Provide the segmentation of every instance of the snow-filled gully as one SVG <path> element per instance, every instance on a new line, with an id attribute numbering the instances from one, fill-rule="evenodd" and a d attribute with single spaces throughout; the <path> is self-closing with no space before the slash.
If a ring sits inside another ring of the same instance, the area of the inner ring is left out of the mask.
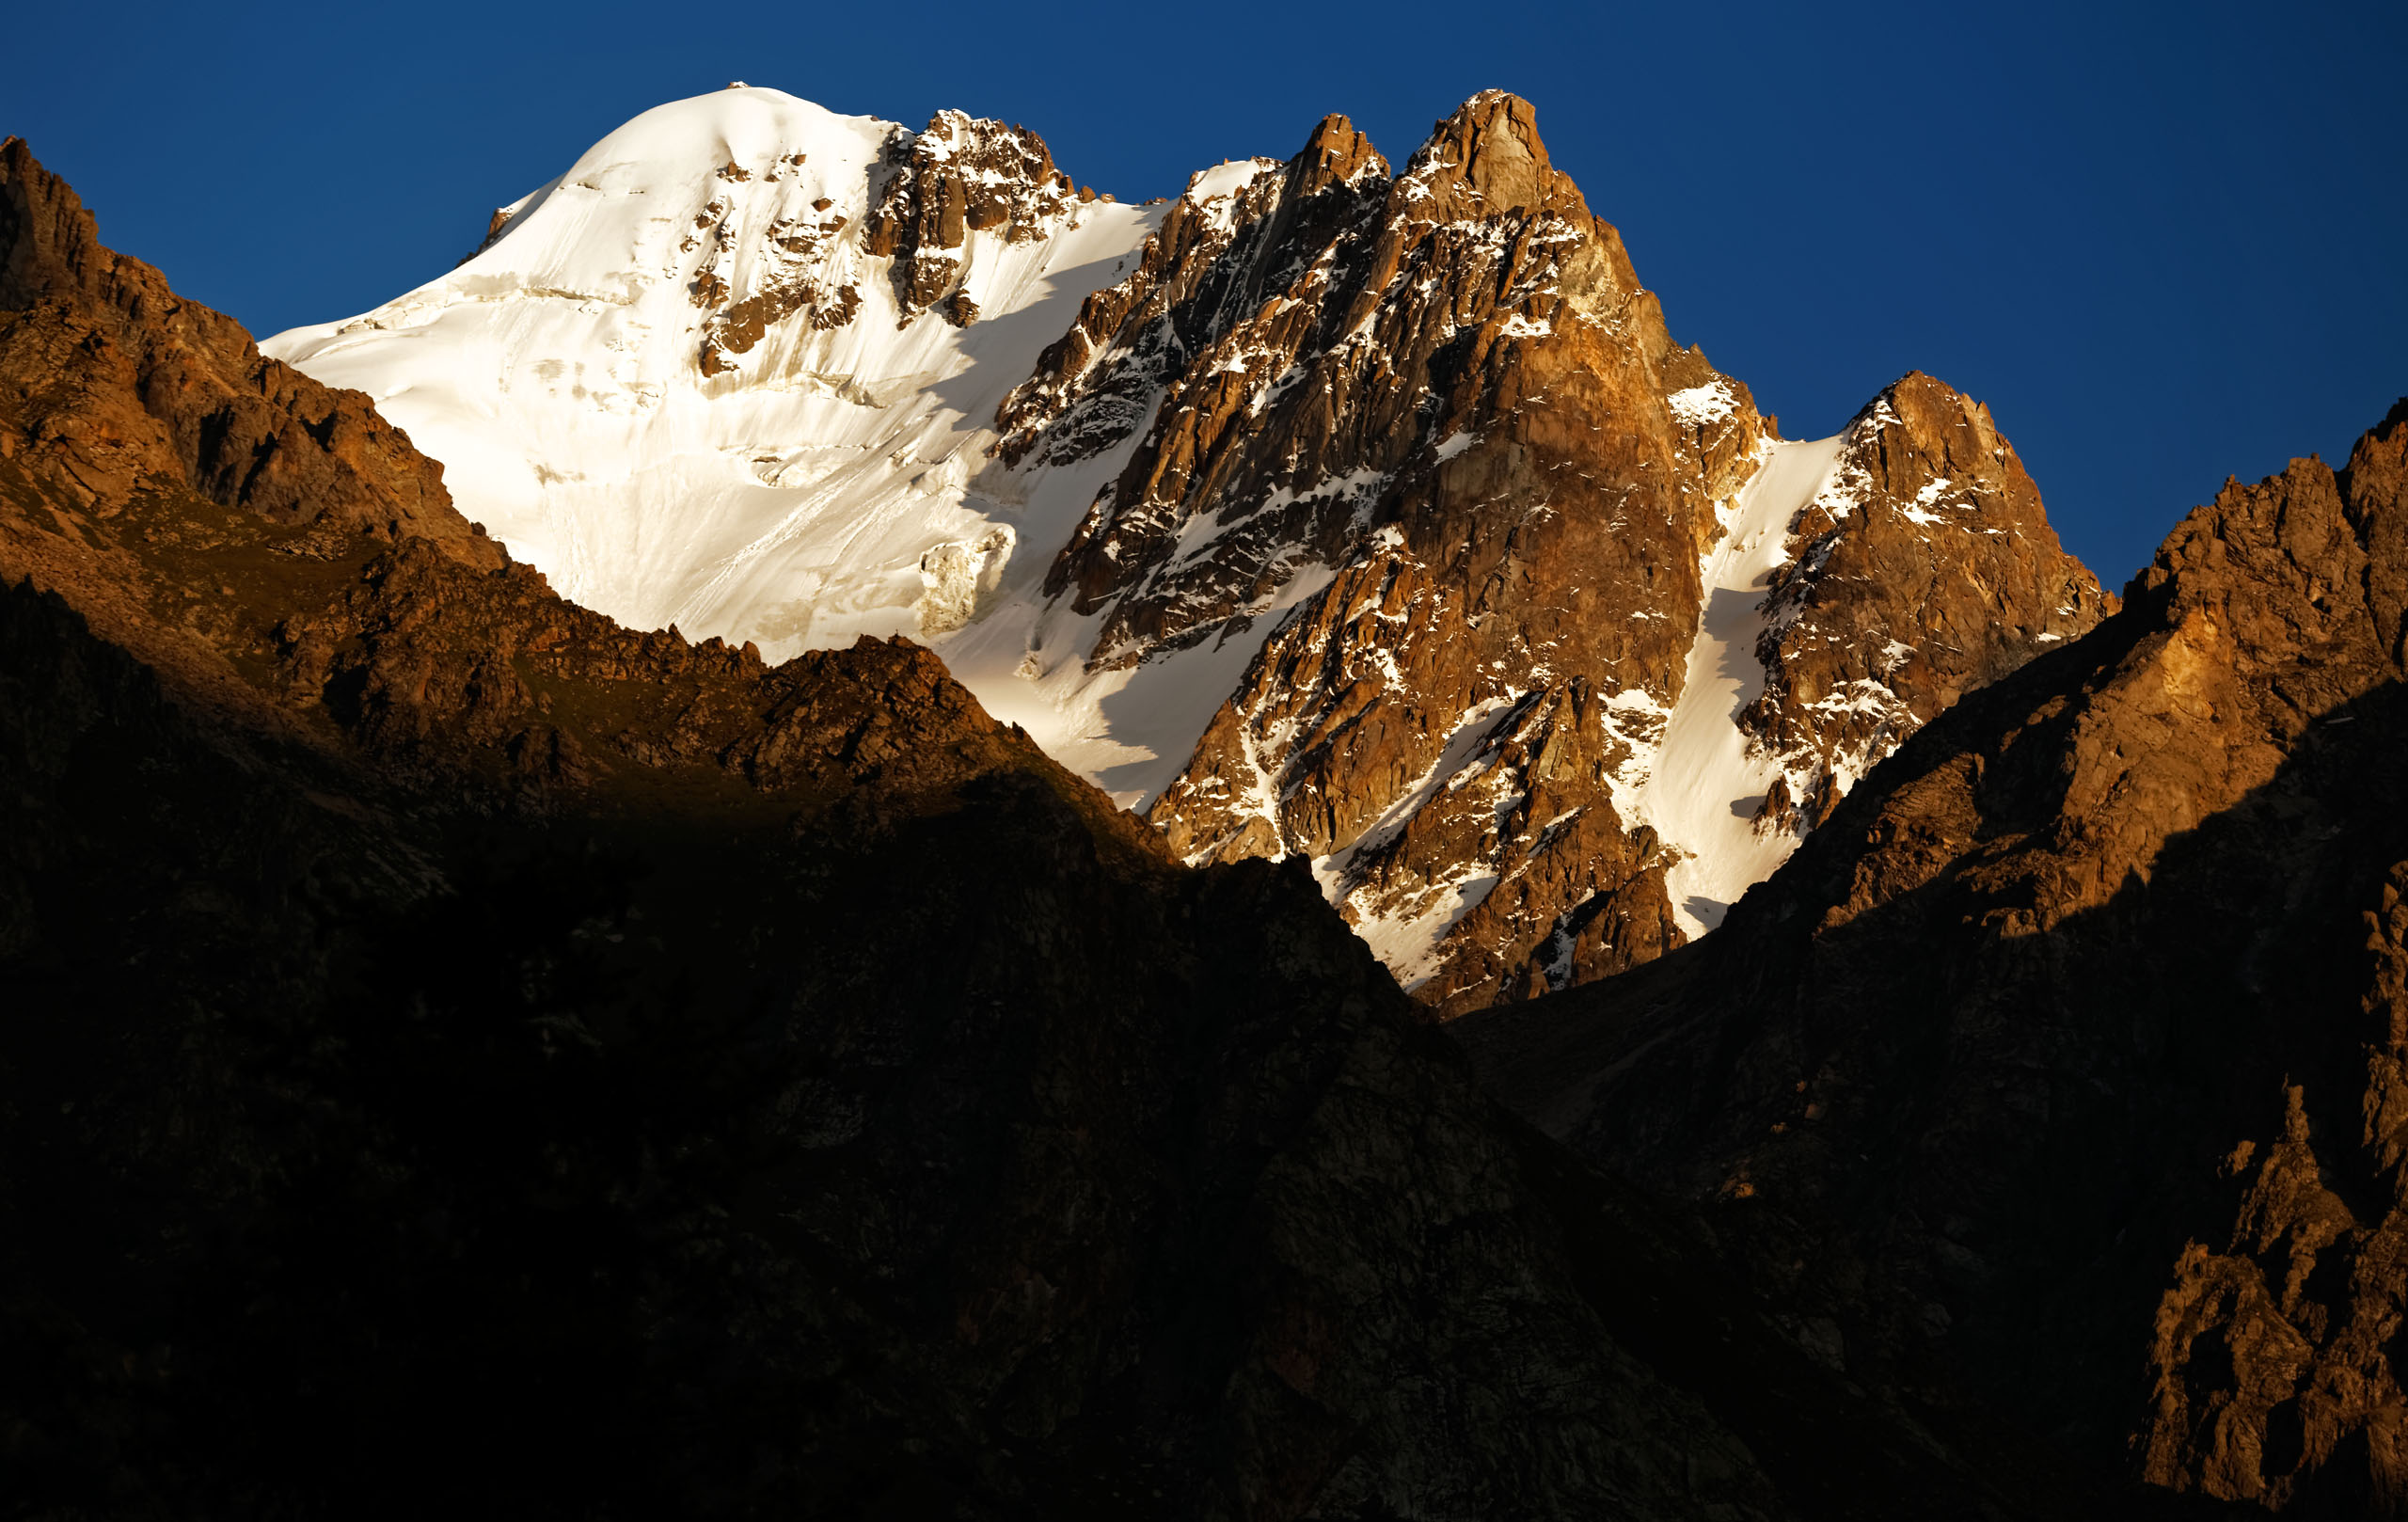
<path id="1" fill-rule="evenodd" d="M 1763 609 L 1771 574 L 1784 562 L 1789 524 L 1830 477 L 1844 440 L 1836 436 L 1816 441 L 1772 443 L 1767 459 L 1727 511 L 1725 534 L 1704 562 L 1700 627 L 1687 658 L 1685 680 L 1638 804 L 1639 819 L 1686 853 L 1667 874 L 1671 907 L 1683 928 L 1693 938 L 1712 929 L 1748 887 L 1770 875 L 1797 844 L 1786 832 L 1757 832 L 1752 819 L 1780 769 L 1775 757 L 1751 748 L 1735 719 L 1764 690 L 1764 673 L 1754 647 L 1766 624 Z"/>

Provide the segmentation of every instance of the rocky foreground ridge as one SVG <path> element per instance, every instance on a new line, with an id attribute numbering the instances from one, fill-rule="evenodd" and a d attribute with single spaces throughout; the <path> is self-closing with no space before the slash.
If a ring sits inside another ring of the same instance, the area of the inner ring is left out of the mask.
<path id="1" fill-rule="evenodd" d="M 1676 342 L 1613 230 L 1549 160 L 1529 103 L 1497 90 L 1468 100 L 1396 171 L 1343 117 L 1320 122 L 1294 157 L 1222 164 L 1159 206 L 1115 208 L 1073 188 L 1033 133 L 943 112 L 923 131 L 830 114 L 774 91 L 737 89 L 648 112 L 508 215 L 477 259 L 372 313 L 270 341 L 313 373 L 376 389 L 460 478 L 510 539 L 594 607 L 787 654 L 865 631 L 925 637 L 980 698 L 1146 815 L 1184 860 L 1308 856 L 1324 891 L 1417 998 L 1447 1016 L 1569 987 L 1646 961 L 1719 922 L 1873 764 L 1963 692 L 2092 627 L 2111 602 L 2050 531 L 2038 493 L 1985 408 L 1920 373 L 1885 388 L 1834 441 L 1782 442 L 1744 385 Z"/>
<path id="2" fill-rule="evenodd" d="M 2062 1515 L 2103 1493 L 2083 1477 L 1935 1442 L 1782 1338 L 1694 1224 L 1584 1166 L 1491 1102 L 1294 865 L 1180 866 L 1158 838 L 981 708 L 925 649 L 879 640 L 768 666 L 752 650 L 628 629 L 561 599 L 448 507 L 441 471 L 350 394 L 262 361 L 239 330 L 102 245 L 75 197 L 12 138 L 0 152 L 0 1431 L 14 1508 L 30 1516 L 389 1514 L 1311 1517 L 1540 1514 L 1733 1518 Z"/>
<path id="3" fill-rule="evenodd" d="M 2403 907 L 2408 873 L 2408 400 L 2334 467 L 2307 459 L 2254 486 L 2234 483 L 2182 522 L 2099 628 L 1962 700 L 1883 763 L 1713 938 L 1621 979 L 1454 1027 L 1497 1091 L 1597 1164 L 1703 1206 L 1802 1348 L 1895 1400 L 1953 1384 L 2089 1458 L 2170 1490 L 2305 1517 L 2408 1515 L 2401 1337 L 2408 1326 L 2408 1257 L 2403 1257 Z"/>

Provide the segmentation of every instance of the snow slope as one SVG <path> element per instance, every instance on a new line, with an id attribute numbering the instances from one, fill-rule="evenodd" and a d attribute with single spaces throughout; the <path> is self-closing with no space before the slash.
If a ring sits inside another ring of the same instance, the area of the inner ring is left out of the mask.
<path id="1" fill-rule="evenodd" d="M 261 346 L 325 382 L 362 389 L 446 469 L 457 504 L 572 598 L 632 625 L 756 642 L 767 659 L 897 632 L 930 642 L 990 710 L 1132 802 L 1151 795 L 1182 761 L 1271 622 L 1259 619 L 1253 638 L 1092 678 L 1069 656 L 1086 620 L 1044 620 L 1037 591 L 1049 561 L 1135 442 L 1073 468 L 1006 471 L 987 457 L 997 403 L 1072 324 L 1084 297 L 1125 274 L 1164 209 L 1075 203 L 1029 242 L 973 230 L 958 253 L 979 320 L 958 328 L 930 311 L 900 323 L 887 259 L 865 252 L 861 225 L 884 186 L 886 145 L 914 138 L 895 123 L 835 114 L 772 88 L 736 87 L 650 110 L 601 140 L 554 182 L 522 199 L 496 241 L 452 272 L 358 318 L 280 333 Z M 842 219 L 845 225 L 812 251 L 827 284 L 849 283 L 861 303 L 850 322 L 821 330 L 800 318 L 775 323 L 729 373 L 706 376 L 696 359 L 711 312 L 695 284 L 715 277 L 738 300 L 779 274 L 778 237 Z M 1190 199 L 1216 200 L 1245 182 L 1250 165 L 1200 177 Z"/>
<path id="2" fill-rule="evenodd" d="M 1785 562 L 1788 526 L 1831 474 L 1846 436 L 1813 442 L 1772 442 L 1766 461 L 1730 506 L 1723 520 L 1726 532 L 1705 560 L 1700 628 L 1687 658 L 1685 681 L 1645 779 L 1637 788 L 1636 817 L 1689 854 L 1667 872 L 1667 883 L 1675 916 L 1692 938 L 1713 928 L 1748 887 L 1772 874 L 1798 842 L 1788 831 L 1757 830 L 1752 816 L 1781 769 L 1776 758 L 1751 744 L 1735 717 L 1763 692 L 1765 674 L 1754 646 L 1767 621 L 1764 607 L 1771 574 Z"/>

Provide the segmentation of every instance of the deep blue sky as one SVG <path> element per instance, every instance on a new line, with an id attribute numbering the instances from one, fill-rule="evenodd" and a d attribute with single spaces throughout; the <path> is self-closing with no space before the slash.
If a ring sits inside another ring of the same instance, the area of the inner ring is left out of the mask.
<path id="1" fill-rule="evenodd" d="M 1493 85 L 1532 99 L 1553 156 L 1623 234 L 1678 336 L 1747 382 L 1794 438 L 1833 432 L 1881 384 L 1918 367 L 1987 402 L 2033 470 L 2066 542 L 2114 585 L 2141 564 L 2179 515 L 2233 473 L 2251 480 L 2311 451 L 2337 460 L 2408 386 L 2408 7 L 2362 5 L 1713 6 L 988 5 L 699 6 L 327 5 L 45 7 L 16 21 L 0 122 L 80 189 L 110 244 L 160 264 L 178 287 L 262 333 L 357 311 L 444 272 L 482 234 L 489 210 L 555 175 L 606 131 L 648 106 L 741 79 L 915 125 L 948 105 L 1037 128 L 1071 176 L 1131 199 L 1177 191 L 1189 171 L 1234 155 L 1291 153 L 1323 113 L 1346 112 L 1398 164 L 1464 96 Z"/>

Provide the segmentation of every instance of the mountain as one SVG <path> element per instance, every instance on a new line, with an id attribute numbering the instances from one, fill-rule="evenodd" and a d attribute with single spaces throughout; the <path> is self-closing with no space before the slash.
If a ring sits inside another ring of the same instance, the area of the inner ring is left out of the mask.
<path id="1" fill-rule="evenodd" d="M 787 658 L 623 626 L 566 600 L 451 506 L 442 471 L 367 404 L 260 356 L 238 327 L 104 246 L 72 193 L 13 138 L 0 145 L 0 1428 L 16 1507 L 31 1516 L 393 1513 L 1301 1516 L 2034 1517 L 2399 1514 L 2400 1231 L 2408 626 L 2408 400 L 2333 468 L 2311 459 L 2194 512 L 2107 619 L 1976 688 L 1901 660 L 1890 690 L 1950 704 L 1847 786 L 1784 800 L 1816 827 L 1711 935 L 1601 980 L 1431 1028 L 1298 862 L 1182 862 L 1171 843 L 994 717 L 924 647 L 878 638 Z M 1762 634 L 1806 690 L 1926 522 L 2014 481 L 1979 412 L 1910 376 L 1804 473 L 1852 484 L 1754 525 L 1819 545 L 1776 579 Z M 1839 774 L 1858 739 L 1835 705 L 1806 743 Z"/>
<path id="2" fill-rule="evenodd" d="M 2408 1303 L 2401 1243 L 2408 1058 L 2408 400 L 2333 468 L 2311 458 L 2191 513 L 2099 628 L 1961 700 L 1874 769 L 1712 938 L 1617 980 L 1452 1026 L 1497 1093 L 1595 1162 L 1708 1208 L 1711 1223 L 1804 1346 L 1862 1386 L 1909 1405 L 1939 1387 L 1973 1390 L 1993 1411 L 2155 1485 L 2305 1517 L 2408 1515 L 2400 1332 Z"/>
<path id="3" fill-rule="evenodd" d="M 1961 694 L 2093 626 L 2110 603 L 2051 532 L 2036 491 L 1986 409 L 1918 373 L 1883 390 L 1836 439 L 1784 442 L 1743 386 L 1673 341 L 1618 238 L 1548 159 L 1529 103 L 1494 90 L 1468 101 L 1396 172 L 1342 117 L 1320 122 L 1293 158 L 1241 160 L 1198 172 L 1179 198 L 1132 208 L 1075 188 L 1025 130 L 943 112 L 923 131 L 832 114 L 771 89 L 738 87 L 646 112 L 495 219 L 483 246 L 452 272 L 358 319 L 278 335 L 266 349 L 325 382 L 360 388 L 439 460 L 467 511 L 573 598 L 626 620 L 749 643 L 771 660 L 869 634 L 925 638 L 984 706 L 1146 816 L 1188 861 L 1297 855 L 1404 986 L 1441 1016 L 1532 996 L 1637 965 L 1714 927 L 1881 756 Z"/>
<path id="4" fill-rule="evenodd" d="M 1489 1099 L 1295 864 L 1180 864 L 1152 832 L 990 715 L 920 646 L 872 638 L 769 665 L 739 646 L 626 628 L 564 599 L 450 506 L 440 472 L 365 403 L 261 357 L 238 327 L 104 246 L 72 192 L 9 138 L 0 167 L 0 1427 L 14 1509 L 31 1516 L 872 1514 L 962 1518 L 1613 1514 L 1703 1518 L 2062 1516 L 2115 1494 L 2008 1442 L 1944 1446 L 1787 1342 L 1697 1220 L 1595 1172 Z"/>

